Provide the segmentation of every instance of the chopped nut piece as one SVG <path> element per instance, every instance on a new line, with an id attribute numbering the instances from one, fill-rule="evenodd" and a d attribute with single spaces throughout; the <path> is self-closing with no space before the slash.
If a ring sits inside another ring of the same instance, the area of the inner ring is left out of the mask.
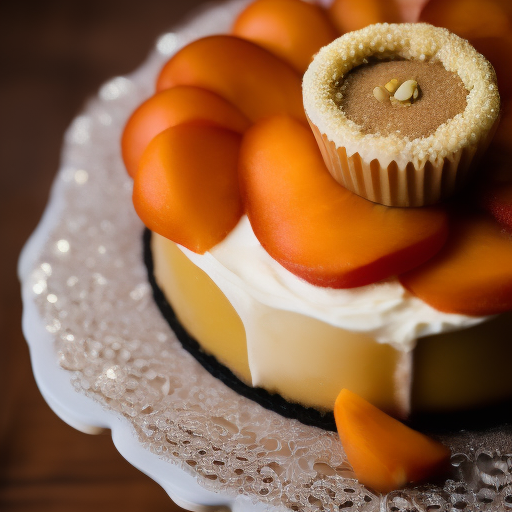
<path id="1" fill-rule="evenodd" d="M 384 86 L 389 93 L 394 94 L 397 89 L 398 89 L 399 85 L 398 80 L 396 79 L 392 79 Z"/>
<path id="2" fill-rule="evenodd" d="M 414 89 L 413 98 L 414 100 L 418 98 L 419 94 L 419 90 L 417 86 L 415 90 Z"/>
<path id="3" fill-rule="evenodd" d="M 406 101 L 413 97 L 414 92 L 417 88 L 417 82 L 414 80 L 408 80 L 402 84 L 396 91 L 394 95 L 394 98 L 400 101 Z"/>
<path id="4" fill-rule="evenodd" d="M 400 101 L 395 98 L 396 97 L 391 96 L 390 99 L 391 104 L 395 106 L 403 107 L 405 106 L 409 106 L 412 104 L 411 101 L 408 100 L 404 101 Z"/>
<path id="5" fill-rule="evenodd" d="M 389 93 L 383 87 L 379 86 L 378 86 L 373 89 L 373 94 L 376 99 L 380 102 L 390 101 L 389 100 Z"/>

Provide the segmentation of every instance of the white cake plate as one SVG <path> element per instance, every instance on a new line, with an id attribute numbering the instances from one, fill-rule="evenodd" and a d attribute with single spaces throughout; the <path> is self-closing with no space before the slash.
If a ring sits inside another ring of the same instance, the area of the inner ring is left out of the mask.
<path id="1" fill-rule="evenodd" d="M 82 432 L 90 434 L 98 434 L 107 429 L 111 430 L 114 444 L 121 455 L 131 464 L 150 477 L 162 487 L 176 504 L 187 510 L 200 512 L 225 510 L 255 512 L 275 509 L 262 503 L 257 504 L 243 496 L 233 498 L 209 491 L 199 485 L 196 478 L 185 472 L 177 466 L 162 459 L 141 445 L 131 424 L 119 414 L 108 410 L 99 403 L 88 397 L 78 393 L 71 383 L 69 372 L 58 366 L 52 337 L 44 327 L 44 323 L 31 296 L 31 289 L 23 288 L 23 331 L 29 346 L 32 365 L 35 379 L 41 393 L 48 404 L 57 415 L 69 425 Z M 27 275 L 26 270 L 31 268 L 31 250 L 36 248 L 46 234 L 42 223 L 27 245 L 20 261 L 20 279 Z"/>
<path id="2" fill-rule="evenodd" d="M 260 500 L 250 493 L 213 485 L 206 489 L 204 480 L 184 465 L 180 457 L 167 456 L 144 441 L 140 431 L 129 418 L 134 416 L 105 403 L 104 396 L 88 393 L 94 386 L 78 384 L 77 377 L 97 383 L 103 374 L 96 368 L 108 365 L 110 356 L 95 358 L 95 371 L 85 363 L 80 372 L 68 365 L 64 354 L 70 351 L 61 343 L 90 335 L 91 331 L 83 326 L 92 320 L 73 316 L 79 307 L 76 300 L 71 310 L 68 298 L 57 290 L 70 289 L 70 280 L 94 283 L 100 287 L 117 277 L 111 277 L 112 265 L 90 263 L 97 251 L 87 252 L 97 238 L 91 233 L 104 230 L 105 222 L 110 226 L 109 235 L 103 238 L 111 259 L 124 257 L 126 252 L 132 252 L 135 258 L 120 264 L 130 285 L 133 304 L 127 307 L 140 311 L 140 303 L 152 310 L 153 317 L 161 317 L 145 286 L 144 267 L 141 260 L 142 226 L 133 213 L 130 198 L 131 184 L 122 168 L 119 153 L 120 133 L 127 118 L 137 105 L 152 94 L 154 79 L 161 66 L 178 48 L 199 37 L 227 30 L 237 12 L 247 4 L 247 0 L 211 3 L 177 29 L 162 36 L 145 64 L 131 76 L 115 78 L 101 88 L 97 97 L 90 101 L 81 115 L 74 120 L 66 135 L 62 156 L 61 168 L 54 183 L 50 200 L 40 223 L 24 248 L 20 258 L 18 271 L 22 287 L 23 313 L 23 331 L 29 346 L 34 375 L 43 397 L 58 416 L 71 426 L 85 433 L 96 434 L 110 428 L 115 446 L 125 459 L 160 484 L 178 505 L 191 511 L 226 510 L 253 512 L 276 510 L 284 508 Z M 173 339 L 173 347 L 166 347 L 167 356 L 174 351 L 194 368 L 184 373 L 205 373 Z M 164 321 L 156 335 L 158 345 L 162 345 L 162 338 L 174 337 L 160 332 L 168 328 Z M 224 386 L 208 375 L 197 378 L 208 380 L 206 387 Z M 92 301 L 89 308 L 98 306 L 95 321 L 102 322 L 102 307 Z M 161 368 L 153 370 L 150 363 L 145 375 L 151 372 L 160 374 Z M 86 241 L 81 230 L 85 226 L 90 237 Z M 155 342 L 154 332 L 151 340 L 141 340 L 149 344 Z M 116 209 L 126 210 L 119 219 Z M 107 245 L 114 238 L 114 250 Z M 64 319 L 63 311 L 72 312 Z M 137 355 L 144 354 L 144 346 Z M 103 173 L 112 173 L 105 179 Z M 145 376 L 138 376 L 147 383 Z"/>
<path id="3" fill-rule="evenodd" d="M 190 511 L 227 510 L 250 512 L 341 510 L 348 512 L 472 509 L 496 511 L 512 508 L 512 461 L 512 434 L 508 430 L 491 433 L 469 433 L 445 438 L 455 454 L 453 464 L 460 472 L 441 486 L 415 487 L 381 496 L 371 492 L 355 481 L 336 434 L 310 427 L 267 410 L 232 391 L 204 370 L 181 346 L 153 302 L 142 257 L 142 226 L 131 205 L 131 183 L 121 163 L 119 144 L 123 126 L 134 108 L 152 94 L 154 81 L 161 66 L 179 48 L 198 37 L 227 31 L 234 17 L 249 0 L 235 0 L 212 5 L 175 30 L 163 35 L 145 64 L 130 77 L 117 77 L 104 85 L 66 132 L 61 164 L 48 205 L 41 222 L 25 246 L 19 264 L 23 303 L 23 331 L 28 342 L 35 378 L 44 398 L 59 417 L 80 431 L 95 434 L 110 428 L 116 448 L 129 462 L 160 484 L 177 504 Z"/>
<path id="4" fill-rule="evenodd" d="M 30 349 L 31 361 L 35 378 L 40 391 L 47 403 L 62 420 L 79 431 L 90 434 L 98 434 L 107 429 L 111 430 L 114 444 L 124 458 L 163 487 L 168 494 L 180 507 L 193 511 L 227 510 L 254 512 L 278 509 L 270 505 L 262 503 L 241 495 L 234 497 L 207 490 L 199 484 L 195 476 L 186 472 L 178 466 L 162 458 L 143 447 L 131 423 L 121 414 L 106 407 L 92 398 L 78 392 L 71 380 L 70 373 L 59 365 L 55 347 L 55 335 L 46 329 L 46 322 L 36 303 L 39 294 L 34 293 L 33 273 L 41 263 L 41 255 L 46 245 L 62 219 L 68 212 L 66 204 L 67 180 L 63 175 L 68 169 L 65 162 L 54 185 L 49 203 L 37 228 L 26 244 L 20 258 L 18 272 L 22 287 L 23 313 L 22 328 Z M 156 63 L 161 62 L 180 45 L 193 38 L 194 34 L 213 32 L 212 27 L 225 25 L 227 21 L 245 2 L 233 2 L 222 14 L 219 7 L 213 4 L 199 13 L 195 22 L 189 22 L 176 31 L 166 34 L 159 40 L 157 50 L 142 69 L 136 75 L 140 76 L 156 69 Z M 100 93 L 103 100 L 115 99 L 117 95 L 122 96 L 123 86 L 129 83 L 120 78 L 105 85 Z M 67 146 L 75 144 L 80 137 L 80 130 L 86 122 L 89 108 L 75 121 L 67 135 Z M 145 84 L 139 84 L 141 90 L 131 93 L 140 98 L 144 97 Z M 214 12 L 209 21 L 206 17 L 206 10 Z M 117 148 L 111 152 L 117 154 Z"/>

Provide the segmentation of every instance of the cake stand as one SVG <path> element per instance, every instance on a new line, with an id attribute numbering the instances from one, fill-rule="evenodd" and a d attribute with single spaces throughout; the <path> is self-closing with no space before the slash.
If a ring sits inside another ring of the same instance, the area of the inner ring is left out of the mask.
<path id="1" fill-rule="evenodd" d="M 23 250 L 19 265 L 24 310 L 23 330 L 29 345 L 34 374 L 41 393 L 58 416 L 75 428 L 91 435 L 110 428 L 116 448 L 129 462 L 159 483 L 179 506 L 192 511 L 222 509 L 247 512 L 291 510 L 308 511 L 324 510 L 373 511 L 476 509 L 494 511 L 512 509 L 512 435 L 508 427 L 482 432 L 465 432 L 442 437 L 453 448 L 453 475 L 441 484 L 413 487 L 381 497 L 357 483 L 336 434 L 284 418 L 242 397 L 211 376 L 182 347 L 154 304 L 142 256 L 142 226 L 131 205 L 131 182 L 122 165 L 119 146 L 121 131 L 131 111 L 153 92 L 154 79 L 163 63 L 179 48 L 198 37 L 227 30 L 237 12 L 248 2 L 244 0 L 212 5 L 181 26 L 162 36 L 145 64 L 131 76 L 115 78 L 105 84 L 70 126 L 65 137 L 61 164 L 44 217 Z"/>

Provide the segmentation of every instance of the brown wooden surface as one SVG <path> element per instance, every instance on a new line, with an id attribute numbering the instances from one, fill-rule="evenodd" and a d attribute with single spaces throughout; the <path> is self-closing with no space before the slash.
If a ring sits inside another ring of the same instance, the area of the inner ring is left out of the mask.
<path id="1" fill-rule="evenodd" d="M 39 394 L 32 375 L 27 346 L 21 332 L 21 304 L 16 265 L 21 248 L 37 224 L 47 201 L 50 186 L 58 166 L 63 133 L 84 102 L 108 78 L 130 72 L 142 62 L 157 37 L 203 1 L 199 0 L 41 0 L 18 2 L 2 0 L 0 6 L 0 353 L 0 511 L 54 512 L 67 511 L 180 511 L 159 486 L 127 463 L 116 451 L 109 435 L 89 436 L 74 430 L 56 417 Z"/>

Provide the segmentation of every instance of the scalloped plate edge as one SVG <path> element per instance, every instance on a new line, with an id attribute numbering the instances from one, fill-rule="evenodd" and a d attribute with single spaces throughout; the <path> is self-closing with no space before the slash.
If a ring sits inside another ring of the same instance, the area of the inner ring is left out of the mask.
<path id="1" fill-rule="evenodd" d="M 169 461 L 163 459 L 143 447 L 140 442 L 132 425 L 121 415 L 108 410 L 98 402 L 78 392 L 71 383 L 70 372 L 59 366 L 54 348 L 54 339 L 45 327 L 34 300 L 29 278 L 41 249 L 51 232 L 58 215 L 63 208 L 65 188 L 63 182 L 54 182 L 49 203 L 38 226 L 24 247 L 19 262 L 18 272 L 22 287 L 23 314 L 22 319 L 22 330 L 29 346 L 32 368 L 37 385 L 44 399 L 57 416 L 74 428 L 87 434 L 99 434 L 110 428 L 115 447 L 128 462 L 158 483 L 177 504 L 183 508 L 196 512 L 203 512 L 224 510 L 260 512 L 278 509 L 263 503 L 256 503 L 244 496 L 231 497 L 218 494 L 201 487 L 196 478 Z"/>

